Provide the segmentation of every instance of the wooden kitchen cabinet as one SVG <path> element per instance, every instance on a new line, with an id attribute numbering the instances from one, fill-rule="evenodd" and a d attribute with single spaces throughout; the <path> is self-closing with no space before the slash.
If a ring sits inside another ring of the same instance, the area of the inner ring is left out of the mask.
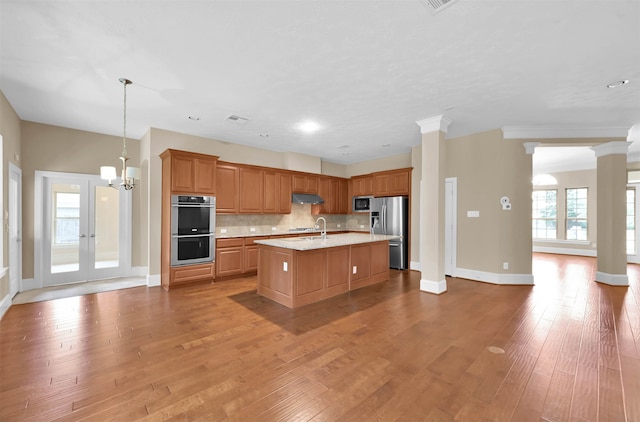
<path id="1" fill-rule="evenodd" d="M 239 170 L 237 166 L 227 163 L 219 162 L 216 168 L 216 189 L 217 193 L 216 198 L 216 209 L 217 213 L 239 213 Z"/>
<path id="2" fill-rule="evenodd" d="M 325 202 L 322 204 L 313 205 L 311 210 L 313 215 L 324 214 L 347 214 L 349 211 L 348 184 L 348 180 L 334 177 L 320 177 L 318 184 L 318 194 Z"/>
<path id="3" fill-rule="evenodd" d="M 264 170 L 263 175 L 263 213 L 287 214 L 291 212 L 291 174 L 283 172 L 268 170 Z"/>
<path id="4" fill-rule="evenodd" d="M 242 274 L 244 261 L 244 238 L 229 238 L 227 239 L 216 239 L 216 276 L 219 277 Z"/>
<path id="5" fill-rule="evenodd" d="M 318 176 L 313 176 L 308 174 L 300 173 L 294 173 L 292 183 L 292 191 L 296 193 L 305 193 L 318 194 L 318 183 L 319 179 Z"/>
<path id="6" fill-rule="evenodd" d="M 212 195 L 216 195 L 216 166 L 218 157 L 202 154 L 168 149 L 160 155 L 163 162 L 163 166 L 169 166 L 170 188 L 172 194 L 185 194 L 190 195 L 195 194 Z"/>
<path id="7" fill-rule="evenodd" d="M 377 173 L 373 173 L 373 196 L 389 196 L 410 195 L 411 185 L 411 168 L 403 169 L 381 172 Z"/>
<path id="8" fill-rule="evenodd" d="M 351 178 L 352 190 L 352 196 L 364 196 L 373 195 L 373 175 L 365 175 L 363 176 L 355 176 Z"/>
<path id="9" fill-rule="evenodd" d="M 242 213 L 259 214 L 263 212 L 263 170 L 258 168 L 239 166 L 239 212 Z"/>
<path id="10" fill-rule="evenodd" d="M 251 273 L 256 273 L 258 266 L 258 244 L 255 244 L 255 240 L 269 239 L 269 236 L 257 236 L 255 237 L 249 237 L 245 238 L 244 257 L 244 265 L 243 272 L 244 274 Z"/>

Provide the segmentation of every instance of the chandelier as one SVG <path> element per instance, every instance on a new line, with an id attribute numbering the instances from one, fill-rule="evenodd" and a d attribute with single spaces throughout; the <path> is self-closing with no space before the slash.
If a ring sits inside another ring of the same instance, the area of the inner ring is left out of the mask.
<path id="1" fill-rule="evenodd" d="M 123 149 L 121 157 L 119 157 L 122 162 L 121 181 L 119 186 L 124 188 L 126 190 L 132 190 L 135 186 L 135 179 L 139 177 L 139 169 L 134 167 L 127 167 L 127 162 L 129 158 L 127 157 L 126 144 L 126 92 L 127 86 L 133 82 L 125 78 L 120 78 L 119 81 L 123 84 L 124 90 L 124 104 L 123 111 L 124 109 L 123 124 Z M 118 190 L 118 186 L 115 186 L 112 181 L 116 179 L 116 168 L 112 166 L 100 166 L 100 173 L 102 180 L 108 180 L 108 185 Z"/>

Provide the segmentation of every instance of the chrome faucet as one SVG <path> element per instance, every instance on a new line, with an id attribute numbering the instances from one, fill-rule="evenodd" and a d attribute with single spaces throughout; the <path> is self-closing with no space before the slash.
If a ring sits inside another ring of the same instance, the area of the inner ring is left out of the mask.
<path id="1" fill-rule="evenodd" d="M 326 224 L 327 226 L 326 219 L 323 217 L 318 217 L 315 223 L 315 227 L 318 228 L 319 228 L 319 224 L 318 223 L 321 219 L 324 223 L 323 230 L 321 230 L 321 235 L 322 239 L 326 239 L 327 236 L 326 231 Z"/>

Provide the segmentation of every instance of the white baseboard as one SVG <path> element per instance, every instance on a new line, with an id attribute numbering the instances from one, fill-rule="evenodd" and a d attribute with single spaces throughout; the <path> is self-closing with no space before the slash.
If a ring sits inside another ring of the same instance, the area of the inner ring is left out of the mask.
<path id="1" fill-rule="evenodd" d="M 568 248 L 556 247 L 538 246 L 534 245 L 532 248 L 532 252 L 547 253 L 569 255 L 596 257 L 597 255 L 597 251 L 592 249 L 580 249 Z"/>
<path id="2" fill-rule="evenodd" d="M 424 279 L 420 279 L 420 290 L 430 293 L 437 294 L 441 294 L 447 291 L 447 287 L 446 280 L 437 281 L 433 281 Z"/>
<path id="3" fill-rule="evenodd" d="M 456 268 L 455 273 L 455 277 L 463 278 L 478 281 L 501 285 L 534 285 L 534 279 L 533 274 L 507 274 L 493 273 L 475 270 L 460 268 Z"/>
<path id="4" fill-rule="evenodd" d="M 22 279 L 19 290 L 21 292 L 23 292 L 35 289 L 42 288 L 42 286 L 37 283 L 34 278 L 31 278 L 27 279 Z"/>
<path id="5" fill-rule="evenodd" d="M 409 266 L 410 270 L 421 271 L 421 265 L 419 261 L 410 261 L 410 262 Z"/>
<path id="6" fill-rule="evenodd" d="M 151 275 L 147 274 L 146 276 L 147 282 L 147 286 L 150 287 L 161 286 L 161 275 L 157 274 L 158 275 Z"/>
<path id="7" fill-rule="evenodd" d="M 612 274 L 596 271 L 595 281 L 603 283 L 614 286 L 629 286 L 629 282 L 628 275 L 624 274 Z"/>
<path id="8" fill-rule="evenodd" d="M 0 320 L 1 320 L 12 304 L 12 298 L 11 298 L 8 293 L 0 302 Z"/>

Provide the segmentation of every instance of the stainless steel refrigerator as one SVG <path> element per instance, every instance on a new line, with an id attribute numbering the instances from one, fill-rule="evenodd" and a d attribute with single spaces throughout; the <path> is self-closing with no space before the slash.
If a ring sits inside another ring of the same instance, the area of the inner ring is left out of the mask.
<path id="1" fill-rule="evenodd" d="M 408 269 L 408 210 L 409 204 L 408 197 L 404 196 L 397 197 L 373 198 L 370 204 L 370 229 L 372 234 L 382 234 L 398 236 L 398 239 L 389 240 L 389 259 L 390 267 L 401 270 Z"/>

